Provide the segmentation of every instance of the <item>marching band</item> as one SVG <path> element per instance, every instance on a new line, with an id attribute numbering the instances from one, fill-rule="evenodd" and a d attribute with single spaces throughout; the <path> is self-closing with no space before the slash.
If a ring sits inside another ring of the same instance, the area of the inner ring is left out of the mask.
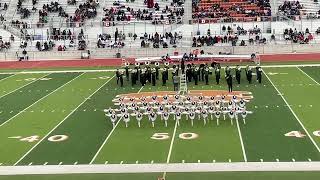
<path id="1" fill-rule="evenodd" d="M 145 117 L 147 118 L 153 127 L 158 119 L 163 122 L 166 127 L 168 126 L 168 121 L 171 115 L 173 121 L 174 119 L 179 127 L 182 117 L 185 117 L 186 121 L 190 121 L 192 127 L 197 116 L 199 120 L 203 120 L 203 124 L 206 125 L 210 120 L 214 120 L 214 116 L 218 126 L 220 117 L 222 114 L 225 121 L 229 117 L 232 125 L 234 119 L 238 120 L 238 117 L 242 117 L 244 124 L 247 115 L 252 113 L 251 111 L 247 111 L 246 106 L 247 100 L 241 97 L 237 97 L 236 95 L 230 96 L 221 95 L 217 96 L 188 96 L 176 94 L 172 96 L 167 95 L 159 96 L 155 95 L 146 97 L 143 96 L 139 98 L 122 98 L 117 99 L 115 104 L 120 108 L 114 109 L 109 108 L 104 110 L 106 117 L 108 117 L 115 128 L 117 122 L 123 121 L 127 128 L 132 116 L 136 119 L 139 127 L 141 127 L 141 120 Z"/>

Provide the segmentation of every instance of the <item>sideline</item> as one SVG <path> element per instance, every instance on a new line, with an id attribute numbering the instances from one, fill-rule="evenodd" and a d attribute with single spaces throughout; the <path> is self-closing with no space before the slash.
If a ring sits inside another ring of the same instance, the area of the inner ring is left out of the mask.
<path id="1" fill-rule="evenodd" d="M 24 166 L 0 166 L 0 175 L 15 175 L 38 174 L 77 174 L 100 173 L 142 173 L 165 172 L 225 172 L 262 171 L 319 171 L 320 167 L 320 162 L 240 162 L 236 163 L 182 163 L 160 164 L 118 164 L 96 165 L 46 165 Z"/>

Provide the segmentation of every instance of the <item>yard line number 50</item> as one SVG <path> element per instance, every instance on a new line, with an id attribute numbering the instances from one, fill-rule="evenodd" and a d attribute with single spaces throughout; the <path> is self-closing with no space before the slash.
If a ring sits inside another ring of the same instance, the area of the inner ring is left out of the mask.
<path id="1" fill-rule="evenodd" d="M 183 133 L 179 134 L 179 138 L 185 140 L 190 140 L 198 138 L 199 136 L 198 134 L 190 132 L 185 132 L 187 133 Z M 158 140 L 166 140 L 170 138 L 169 133 L 156 133 L 152 135 L 151 138 L 151 139 Z"/>

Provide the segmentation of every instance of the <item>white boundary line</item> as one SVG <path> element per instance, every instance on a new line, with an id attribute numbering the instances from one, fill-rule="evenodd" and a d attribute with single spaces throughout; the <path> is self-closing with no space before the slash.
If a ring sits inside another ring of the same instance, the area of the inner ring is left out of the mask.
<path id="1" fill-rule="evenodd" d="M 308 77 L 318 85 L 320 85 L 319 82 L 318 82 L 314 79 L 301 69 L 298 67 L 296 68 L 298 69 L 304 74 Z"/>
<path id="2" fill-rule="evenodd" d="M 210 163 L 176 163 L 164 164 L 166 163 L 158 164 L 112 164 L 104 165 L 106 164 L 96 165 L 45 165 L 23 166 L 0 166 L 0 175 L 15 175 L 38 174 L 70 174 L 109 173 L 162 173 L 163 171 L 170 172 L 246 172 L 251 171 L 255 172 L 276 171 L 289 171 L 293 172 L 302 171 L 319 171 L 320 167 L 320 162 L 310 162 L 254 162 Z"/>
<path id="3" fill-rule="evenodd" d="M 243 141 L 241 132 L 238 120 L 238 117 L 236 120 L 238 132 L 241 144 L 241 146 L 243 154 L 244 161 L 247 162 L 246 150 L 245 149 Z"/>
<path id="4" fill-rule="evenodd" d="M 320 149 L 317 144 L 311 136 L 310 134 L 304 126 L 300 119 L 298 117 L 292 109 L 284 97 L 278 89 L 267 75 L 263 70 L 263 72 L 267 78 L 276 90 L 286 104 L 287 106 L 290 110 L 296 119 L 304 130 L 308 136 L 311 141 L 314 145 L 318 151 L 319 153 L 320 151 Z"/>
<path id="5" fill-rule="evenodd" d="M 47 74 L 38 78 L 35 80 L 28 82 L 28 83 L 17 88 L 1 96 L 0 97 L 1 98 L 6 96 L 14 92 L 19 90 L 20 89 L 21 89 L 26 86 L 33 83 L 38 81 L 43 78 L 50 75 L 51 74 L 53 74 L 51 73 L 49 74 Z"/>
<path id="6" fill-rule="evenodd" d="M 83 101 L 74 109 L 61 121 L 48 133 L 39 141 L 27 152 L 13 165 L 15 166 L 22 160 L 34 149 L 45 139 L 56 129 L 70 116 L 82 105 L 91 97 L 103 87 L 115 77 L 115 74 L 114 76 L 104 83 L 90 95 Z M 80 77 L 82 75 L 81 73 Z"/>
<path id="7" fill-rule="evenodd" d="M 54 93 L 68 84 L 74 80 L 78 78 L 84 74 L 83 72 L 82 74 L 81 74 L 76 77 L 72 79 L 66 83 L 62 85 L 53 91 L 39 99 L 32 104 L 27 107 L 19 112 L 19 113 L 16 114 L 12 117 L 1 124 L 0 123 L 0 127 L 1 127 L 6 124 L 17 116 L 31 107 L 47 97 Z"/>
<path id="8" fill-rule="evenodd" d="M 4 72 L 0 72 L 0 74 L 28 74 L 45 73 L 60 73 L 77 72 L 114 72 L 117 70 L 115 69 L 79 69 L 77 70 L 58 70 L 36 71 L 31 71 L 33 70 L 27 71 L 22 71 Z M 295 64 L 293 65 L 261 65 L 262 68 L 274 68 L 291 67 L 320 67 L 320 64 Z M 243 68 L 247 66 L 239 66 Z M 255 65 L 250 65 L 253 66 Z"/>
<path id="9" fill-rule="evenodd" d="M 92 159 L 89 164 L 92 164 L 100 153 L 103 148 L 110 138 L 113 133 L 117 127 L 119 123 L 121 120 L 121 118 L 120 118 L 113 129 L 112 129 L 105 140 L 96 153 Z M 138 93 L 140 93 L 144 86 L 143 86 L 139 89 Z"/>

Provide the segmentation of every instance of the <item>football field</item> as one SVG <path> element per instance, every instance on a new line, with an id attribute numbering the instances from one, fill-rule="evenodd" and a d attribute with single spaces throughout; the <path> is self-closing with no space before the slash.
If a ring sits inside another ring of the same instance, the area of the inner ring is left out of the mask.
<path id="1" fill-rule="evenodd" d="M 101 70 L 91 71 L 82 70 L 69 72 L 65 71 L 9 72 L 0 73 L 0 166 L 29 165 L 70 165 L 93 164 L 144 164 L 167 163 L 208 163 L 231 162 L 307 162 L 320 161 L 320 120 L 319 116 L 320 102 L 320 66 L 271 66 L 264 68 L 262 84 L 255 82 L 249 85 L 245 78 L 245 73 L 243 68 L 241 84 L 234 83 L 234 91 L 248 91 L 252 93 L 253 98 L 247 105 L 247 109 L 254 112 L 246 117 L 246 124 L 240 118 L 232 124 L 228 118 L 220 121 L 218 126 L 215 120 L 210 120 L 206 125 L 201 121 L 196 120 L 193 125 L 183 117 L 179 127 L 172 117 L 167 128 L 161 120 L 155 121 L 155 128 L 145 117 L 140 128 L 133 117 L 127 128 L 122 120 L 118 122 L 114 129 L 109 118 L 105 117 L 103 110 L 110 107 L 115 107 L 112 101 L 118 94 L 153 92 L 173 90 L 173 85 L 170 79 L 166 86 L 161 86 L 161 80 L 157 81 L 157 86 L 131 86 L 130 82 L 125 80 L 124 87 L 117 85 L 114 71 Z M 202 81 L 196 87 L 193 82 L 188 84 L 189 90 L 226 90 L 227 85 L 223 77 L 220 85 L 215 84 L 215 78 L 211 74 L 208 86 Z"/>

